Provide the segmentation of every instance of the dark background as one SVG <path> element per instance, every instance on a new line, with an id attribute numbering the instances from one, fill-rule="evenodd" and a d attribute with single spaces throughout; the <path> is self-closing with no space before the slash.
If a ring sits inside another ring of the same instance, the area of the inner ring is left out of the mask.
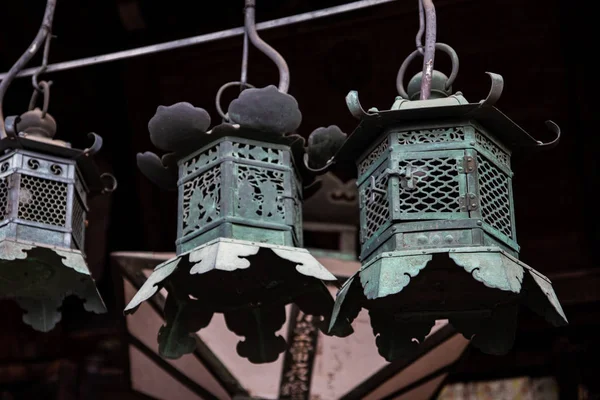
<path id="1" fill-rule="evenodd" d="M 598 185 L 596 88 L 591 40 L 595 15 L 580 1 L 507 1 L 437 0 L 438 40 L 454 47 L 460 58 L 460 71 L 454 87 L 473 102 L 485 98 L 490 84 L 485 70 L 503 74 L 506 86 L 498 107 L 537 138 L 548 139 L 543 122 L 550 118 L 560 125 L 564 133 L 559 147 L 545 153 L 517 154 L 514 158 L 517 228 L 522 260 L 552 278 L 571 325 L 553 330 L 540 318 L 522 309 L 515 349 L 504 357 L 491 357 L 473 350 L 449 380 L 489 379 L 516 375 L 557 376 L 562 399 L 574 399 L 580 385 L 599 393 L 600 271 L 598 267 L 598 202 L 594 189 Z M 53 81 L 50 110 L 58 123 L 57 137 L 85 148 L 87 131 L 99 133 L 106 141 L 97 163 L 118 178 L 119 188 L 113 195 L 92 200 L 86 244 L 90 265 L 110 312 L 101 316 L 85 314 L 75 300 L 67 301 L 63 323 L 49 334 L 35 333 L 21 322 L 21 311 L 10 302 L 1 302 L 0 333 L 0 399 L 136 399 L 129 389 L 121 281 L 117 271 L 108 264 L 108 253 L 119 250 L 174 251 L 176 196 L 153 187 L 135 168 L 135 153 L 152 149 L 146 126 L 157 107 L 185 100 L 208 110 L 215 121 L 214 95 L 223 83 L 239 79 L 242 37 L 235 38 L 133 59 L 47 75 Z M 395 98 L 395 75 L 403 59 L 413 50 L 418 23 L 417 1 L 399 1 L 355 12 L 261 32 L 261 36 L 285 57 L 291 70 L 290 93 L 298 100 L 304 119 L 299 133 L 305 136 L 319 126 L 337 124 L 348 133 L 357 124 L 346 109 L 344 97 L 349 90 L 358 90 L 364 107 L 389 108 Z M 241 26 L 243 1 L 124 0 L 58 0 L 50 62 L 65 61 Z M 0 70 L 7 71 L 30 43 L 39 26 L 45 4 L 42 0 L 3 1 L 0 5 Z M 344 3 L 332 0 L 258 0 L 257 21 L 268 20 Z M 277 83 L 277 68 L 263 55 L 251 49 L 248 81 L 258 87 Z M 5 116 L 25 112 L 32 91 L 29 78 L 15 80 L 5 99 Z M 449 62 L 442 53 L 436 59 L 436 68 L 449 74 Z M 419 68 L 413 64 L 409 76 Z"/>

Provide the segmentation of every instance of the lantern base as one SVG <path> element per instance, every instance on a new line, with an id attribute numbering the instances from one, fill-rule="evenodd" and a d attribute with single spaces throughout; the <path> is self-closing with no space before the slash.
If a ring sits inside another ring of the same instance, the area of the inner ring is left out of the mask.
<path id="1" fill-rule="evenodd" d="M 230 239 L 219 238 L 158 265 L 124 310 L 126 314 L 132 313 L 144 302 L 164 287 L 169 293 L 164 309 L 166 324 L 159 332 L 159 351 L 164 358 L 177 358 L 194 350 L 195 344 L 192 335 L 209 324 L 214 312 L 223 313 L 229 329 L 238 335 L 246 338 L 237 345 L 238 354 L 255 363 L 273 362 L 285 348 L 285 339 L 275 334 L 285 323 L 285 304 L 295 303 L 304 313 L 322 317 L 322 330 L 326 332 L 333 306 L 333 299 L 322 281 L 335 281 L 335 277 L 316 260 L 306 249 Z M 345 336 L 353 332 L 348 325 L 333 331 L 336 336 Z"/>
<path id="2" fill-rule="evenodd" d="M 24 311 L 23 321 L 37 331 L 47 332 L 52 330 L 61 319 L 61 312 L 57 310 L 62 304 L 64 298 L 70 295 L 75 295 L 84 301 L 83 306 L 86 311 L 97 313 L 106 313 L 106 308 L 98 292 L 83 255 L 80 251 L 57 247 L 46 247 L 30 242 L 10 240 L 0 240 L 0 298 L 7 298 L 15 300 Z"/>
<path id="3" fill-rule="evenodd" d="M 451 324 L 484 352 L 492 354 L 505 354 L 512 346 L 516 325 L 516 315 L 519 303 L 523 303 L 555 326 L 567 325 L 567 320 L 549 280 L 541 274 L 498 247 L 480 247 L 463 248 L 441 248 L 428 250 L 388 252 L 379 254 L 365 265 L 343 285 L 337 296 L 331 320 L 331 329 L 355 318 L 361 308 L 369 309 L 372 324 L 380 352 L 388 361 L 408 352 L 417 345 L 412 339 L 422 342 L 437 319 L 449 319 Z"/>

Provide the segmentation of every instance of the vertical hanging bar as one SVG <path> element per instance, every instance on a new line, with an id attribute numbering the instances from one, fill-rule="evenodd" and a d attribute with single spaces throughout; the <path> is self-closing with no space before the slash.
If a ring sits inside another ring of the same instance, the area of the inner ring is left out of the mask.
<path id="1" fill-rule="evenodd" d="M 248 58 L 249 54 L 248 53 L 249 49 L 248 36 L 247 29 L 245 29 L 243 41 L 243 47 L 242 64 L 241 68 L 240 87 L 240 92 L 246 89 L 247 85 Z"/>
<path id="2" fill-rule="evenodd" d="M 420 99 L 425 100 L 429 98 L 431 90 L 431 83 L 434 64 L 436 37 L 436 17 L 435 8 L 433 4 L 433 0 L 422 0 L 425 13 L 426 30 L 425 35 L 424 57 L 423 64 L 423 74 L 421 88 Z"/>
<path id="3" fill-rule="evenodd" d="M 259 37 L 256 29 L 255 20 L 255 10 L 256 0 L 245 0 L 245 24 L 249 39 L 254 46 L 260 51 L 269 57 L 276 65 L 279 71 L 279 91 L 283 93 L 287 93 L 289 86 L 289 69 L 285 60 L 275 49 L 270 46 Z"/>
<path id="4" fill-rule="evenodd" d="M 42 45 L 46 38 L 51 33 L 53 18 L 57 0 L 47 0 L 45 11 L 42 23 L 36 36 L 28 48 L 11 68 L 5 77 L 0 83 L 0 139 L 4 139 L 7 135 L 4 118 L 3 109 L 3 103 L 4 97 L 9 86 L 17 74 L 21 71 L 37 52 Z"/>

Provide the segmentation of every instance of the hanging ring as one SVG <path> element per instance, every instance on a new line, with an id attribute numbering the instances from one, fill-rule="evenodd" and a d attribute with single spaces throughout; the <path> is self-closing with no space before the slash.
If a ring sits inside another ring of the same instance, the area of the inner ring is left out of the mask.
<path id="1" fill-rule="evenodd" d="M 39 84 L 40 90 L 44 96 L 42 110 L 42 118 L 45 118 L 48 109 L 50 98 L 50 86 L 52 83 L 52 81 L 47 82 L 45 81 L 40 81 Z M 29 105 L 29 111 L 32 111 L 35 107 L 37 101 L 38 93 L 39 93 L 37 89 L 34 89 Z"/>
<path id="2" fill-rule="evenodd" d="M 244 83 L 239 81 L 233 81 L 223 84 L 219 89 L 217 93 L 215 101 L 216 107 L 218 113 L 223 119 L 228 120 L 228 116 L 223 110 L 221 106 L 221 97 L 226 88 L 239 86 L 243 90 L 247 88 L 255 88 L 254 86 L 248 83 Z"/>
<path id="3" fill-rule="evenodd" d="M 435 48 L 445 53 L 450 57 L 452 64 L 452 71 L 445 85 L 445 89 L 449 89 L 458 75 L 459 61 L 457 53 L 449 45 L 437 42 Z M 417 49 L 410 54 L 403 62 L 398 72 L 396 82 L 398 94 L 405 99 L 410 99 L 404 87 L 404 75 L 409 65 L 413 60 L 416 57 L 422 53 Z"/>

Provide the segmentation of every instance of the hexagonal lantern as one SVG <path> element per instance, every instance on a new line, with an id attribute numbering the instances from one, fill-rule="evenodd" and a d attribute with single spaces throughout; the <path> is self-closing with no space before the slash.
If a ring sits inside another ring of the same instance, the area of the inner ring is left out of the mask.
<path id="1" fill-rule="evenodd" d="M 429 332 L 436 319 L 446 319 L 485 353 L 500 354 L 509 351 L 514 340 L 518 303 L 524 303 L 555 325 L 567 324 L 566 319 L 548 278 L 518 260 L 512 187 L 511 150 L 516 147 L 536 147 L 543 146 L 493 106 L 502 91 L 503 81 L 499 75 L 492 74 L 492 91 L 481 103 L 470 103 L 458 92 L 452 95 L 449 78 L 437 71 L 433 71 L 431 98 L 417 101 L 422 74 L 415 76 L 409 84 L 409 95 L 404 92 L 400 73 L 399 96 L 389 111 L 362 110 L 356 92 L 351 92 L 346 99 L 350 112 L 361 120 L 359 126 L 343 143 L 333 158 L 337 164 L 356 164 L 360 199 L 361 270 L 346 282 L 338 294 L 331 326 L 354 319 L 361 308 L 368 308 L 380 355 L 390 360 L 413 350 Z M 439 47 L 457 57 L 448 46 L 438 43 Z M 547 122 L 559 137 L 558 126 Z"/>
<path id="2" fill-rule="evenodd" d="M 333 306 L 333 300 L 322 280 L 336 280 L 302 245 L 302 176 L 308 178 L 307 171 L 300 169 L 305 143 L 300 136 L 287 134 L 298 128 L 302 117 L 294 98 L 270 86 L 263 89 L 246 89 L 229 107 L 228 116 L 233 123 L 222 123 L 207 132 L 210 122 L 208 113 L 187 103 L 178 103 L 169 107 L 160 107 L 149 124 L 151 138 L 156 147 L 170 152 L 160 159 L 153 153 L 138 154 L 138 166 L 147 177 L 164 189 L 178 189 L 178 237 L 176 243 L 177 257 L 158 266 L 126 308 L 125 313 L 134 312 L 139 305 L 164 287 L 168 292 L 165 310 L 167 324 L 159 331 L 159 351 L 163 357 L 176 358 L 195 349 L 194 333 L 207 325 L 215 312 L 223 313 L 229 329 L 247 339 L 237 344 L 238 353 L 255 363 L 273 362 L 285 348 L 285 340 L 276 334 L 286 320 L 285 305 L 294 302 L 306 313 L 322 317 L 326 329 Z M 343 335 L 350 333 L 345 325 L 335 333 Z"/>
<path id="3" fill-rule="evenodd" d="M 83 306 L 87 311 L 101 313 L 107 312 L 85 261 L 84 246 L 88 194 L 105 191 L 103 179 L 92 160 L 92 156 L 102 147 L 102 139 L 94 133 L 88 135 L 94 139 L 93 146 L 84 150 L 73 149 L 69 143 L 53 139 L 57 127 L 52 117 L 36 108 L 18 117 L 7 118 L 6 125 L 7 136 L 0 140 L 0 149 L 3 153 L 0 159 L 0 298 L 14 299 L 25 312 L 22 320 L 37 330 L 45 332 L 51 330 L 61 318 L 59 308 L 67 295 L 74 295 L 84 300 Z"/>

